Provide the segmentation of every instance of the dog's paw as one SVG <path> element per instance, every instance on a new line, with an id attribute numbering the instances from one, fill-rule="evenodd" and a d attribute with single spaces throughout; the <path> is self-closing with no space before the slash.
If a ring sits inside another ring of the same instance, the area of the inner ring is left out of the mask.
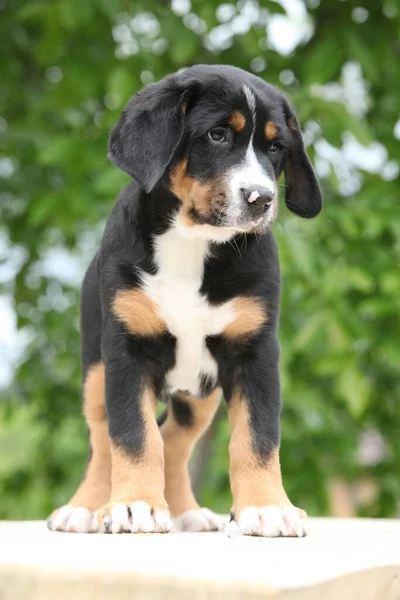
<path id="1" fill-rule="evenodd" d="M 193 509 L 189 510 L 177 517 L 173 519 L 173 532 L 193 532 L 216 531 L 222 531 L 227 523 L 227 518 L 214 513 L 210 510 L 206 508 L 201 508 L 197 509 Z"/>
<path id="2" fill-rule="evenodd" d="M 229 534 L 238 534 L 259 536 L 266 537 L 304 537 L 307 533 L 306 527 L 307 521 L 307 517 L 305 512 L 293 506 L 287 506 L 283 508 L 271 505 L 259 508 L 252 506 L 247 507 L 241 511 L 237 521 L 231 521 L 224 530 Z"/>
<path id="3" fill-rule="evenodd" d="M 111 503 L 97 511 L 96 518 L 99 531 L 103 533 L 166 533 L 172 530 L 172 523 L 167 509 L 152 509 L 145 501 L 136 501 L 129 504 L 119 503 Z"/>
<path id="4" fill-rule="evenodd" d="M 78 533 L 92 533 L 97 531 L 97 526 L 94 513 L 83 507 L 74 507 L 70 505 L 65 505 L 54 511 L 47 520 L 47 525 L 50 530 L 55 531 L 60 531 Z"/>

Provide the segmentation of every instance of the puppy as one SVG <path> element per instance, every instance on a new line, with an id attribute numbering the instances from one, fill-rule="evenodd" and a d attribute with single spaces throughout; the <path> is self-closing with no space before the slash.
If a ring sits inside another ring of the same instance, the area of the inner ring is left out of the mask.
<path id="1" fill-rule="evenodd" d="M 230 479 L 233 498 L 232 518 L 241 534 L 268 536 L 304 536 L 306 514 L 292 505 L 283 489 L 279 460 L 281 406 L 277 331 L 279 316 L 280 277 L 277 250 L 271 229 L 278 213 L 278 177 L 285 171 L 285 201 L 288 208 L 300 217 L 314 218 L 321 210 L 321 192 L 305 150 L 297 118 L 285 97 L 278 90 L 252 74 L 231 66 L 193 66 L 146 87 L 130 100 L 110 138 L 109 158 L 133 178 L 119 197 L 108 220 L 100 248 L 89 267 L 83 283 L 81 313 L 83 388 L 83 409 L 89 429 L 91 450 L 85 478 L 70 502 L 50 515 L 49 529 L 82 532 L 169 532 L 174 518 L 178 530 L 209 530 L 222 528 L 221 518 L 199 507 L 191 488 L 187 464 L 195 444 L 209 425 L 224 394 L 231 429 L 230 452 Z M 158 424 L 156 419 L 157 398 L 166 401 L 167 410 Z"/>

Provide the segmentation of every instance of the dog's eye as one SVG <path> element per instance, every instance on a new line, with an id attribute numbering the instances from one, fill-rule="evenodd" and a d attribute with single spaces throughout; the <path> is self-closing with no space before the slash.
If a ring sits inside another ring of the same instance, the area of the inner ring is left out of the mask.
<path id="1" fill-rule="evenodd" d="M 281 146 L 278 142 L 274 142 L 270 144 L 269 151 L 273 153 L 274 153 L 280 150 Z"/>
<path id="2" fill-rule="evenodd" d="M 208 138 L 213 142 L 218 143 L 223 143 L 227 141 L 227 134 L 226 129 L 225 129 L 221 127 L 217 127 L 210 130 L 207 134 Z"/>

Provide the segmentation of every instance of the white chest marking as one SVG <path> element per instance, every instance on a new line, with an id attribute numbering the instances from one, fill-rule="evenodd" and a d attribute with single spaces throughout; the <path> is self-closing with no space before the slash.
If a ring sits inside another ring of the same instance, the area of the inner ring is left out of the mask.
<path id="1" fill-rule="evenodd" d="M 234 312 L 231 301 L 217 307 L 210 305 L 206 298 L 200 294 L 205 260 L 209 251 L 209 241 L 201 237 L 188 236 L 179 226 L 174 226 L 162 235 L 155 238 L 155 259 L 158 265 L 157 275 L 143 275 L 144 289 L 157 305 L 160 317 L 165 321 L 171 334 L 177 339 L 175 367 L 167 373 L 167 384 L 170 391 L 188 390 L 195 395 L 199 392 L 201 375 L 207 375 L 217 381 L 217 366 L 205 344 L 206 336 L 219 334 L 230 323 L 234 320 Z"/>

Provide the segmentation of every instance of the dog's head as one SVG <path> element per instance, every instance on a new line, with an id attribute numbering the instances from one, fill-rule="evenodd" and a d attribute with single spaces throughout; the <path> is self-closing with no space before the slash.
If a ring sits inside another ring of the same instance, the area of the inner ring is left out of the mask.
<path id="1" fill-rule="evenodd" d="M 276 219 L 278 209 L 277 178 L 285 170 L 285 200 L 289 209 L 299 216 L 309 218 L 317 215 L 321 208 L 320 188 L 305 150 L 300 129 L 294 112 L 285 97 L 275 88 L 254 75 L 233 67 L 201 65 L 188 68 L 155 84 L 150 84 L 131 99 L 110 137 L 109 156 L 120 168 L 130 174 L 148 194 L 159 186 L 166 186 L 180 201 L 179 217 L 187 226 L 205 225 L 237 231 L 266 231 Z"/>

